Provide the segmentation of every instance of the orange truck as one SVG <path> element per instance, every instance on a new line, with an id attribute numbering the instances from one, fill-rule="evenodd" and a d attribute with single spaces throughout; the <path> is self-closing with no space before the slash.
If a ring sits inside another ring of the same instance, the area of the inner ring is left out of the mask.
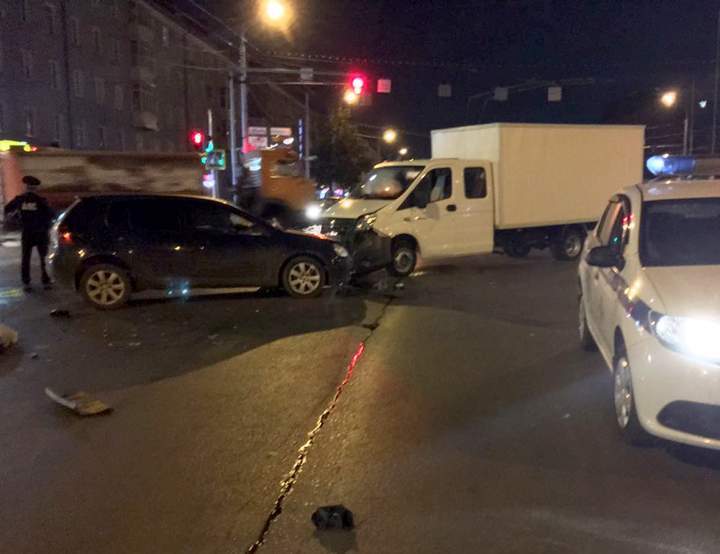
<path id="1" fill-rule="evenodd" d="M 304 177 L 302 162 L 294 151 L 284 148 L 274 148 L 254 151 L 245 155 L 244 164 L 244 177 L 242 185 L 240 203 L 261 217 L 270 221 L 275 221 L 285 226 L 303 226 L 305 210 L 316 198 L 316 187 L 314 182 Z"/>
<path id="2" fill-rule="evenodd" d="M 52 149 L 27 152 L 14 150 L 0 152 L 0 218 L 3 218 L 3 206 L 26 189 L 21 179 L 25 175 L 33 175 L 42 181 L 39 193 L 46 197 L 51 206 L 58 211 L 67 208 L 76 198 L 98 193 L 117 192 L 137 193 L 148 192 L 157 193 L 206 194 L 203 185 L 203 168 L 196 153 L 165 153 L 87 152 Z"/>

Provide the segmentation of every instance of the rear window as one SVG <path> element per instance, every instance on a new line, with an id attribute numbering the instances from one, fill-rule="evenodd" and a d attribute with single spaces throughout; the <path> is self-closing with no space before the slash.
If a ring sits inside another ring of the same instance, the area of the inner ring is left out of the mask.
<path id="1" fill-rule="evenodd" d="M 86 199 L 79 202 L 69 209 L 63 221 L 70 231 L 79 234 L 87 233 L 92 228 L 102 224 L 102 213 L 101 206 L 96 200 Z"/>

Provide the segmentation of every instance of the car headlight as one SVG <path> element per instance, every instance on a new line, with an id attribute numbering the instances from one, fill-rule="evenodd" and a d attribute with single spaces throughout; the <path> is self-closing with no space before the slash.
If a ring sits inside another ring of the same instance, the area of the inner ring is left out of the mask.
<path id="1" fill-rule="evenodd" d="M 711 320 L 671 316 L 653 313 L 651 318 L 655 335 L 666 347 L 692 356 L 720 363 L 720 322 Z"/>
<path id="2" fill-rule="evenodd" d="M 367 231 L 371 229 L 377 218 L 376 214 L 368 214 L 370 215 L 365 215 L 359 218 L 356 225 L 356 231 Z"/>
<path id="3" fill-rule="evenodd" d="M 349 252 L 346 248 L 339 244 L 335 243 L 333 246 L 336 255 L 341 258 L 345 258 L 349 256 Z"/>
<path id="4" fill-rule="evenodd" d="M 305 210 L 305 216 L 310 220 L 316 220 L 320 219 L 322 212 L 322 207 L 318 204 L 313 203 L 308 205 Z"/>

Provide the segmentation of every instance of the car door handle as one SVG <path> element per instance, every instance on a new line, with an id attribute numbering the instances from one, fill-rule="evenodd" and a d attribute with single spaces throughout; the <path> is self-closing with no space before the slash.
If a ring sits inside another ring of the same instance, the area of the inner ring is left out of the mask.
<path id="1" fill-rule="evenodd" d="M 450 204 L 446 206 L 446 210 L 449 212 L 456 212 L 457 210 L 457 206 L 454 204 Z"/>

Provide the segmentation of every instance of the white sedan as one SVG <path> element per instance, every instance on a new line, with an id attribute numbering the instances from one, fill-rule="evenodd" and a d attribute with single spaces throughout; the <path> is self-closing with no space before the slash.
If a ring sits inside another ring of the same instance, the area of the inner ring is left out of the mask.
<path id="1" fill-rule="evenodd" d="M 697 446 L 720 449 L 720 179 L 672 176 L 625 189 L 611 199 L 594 233 L 588 236 L 579 267 L 580 294 L 579 303 L 579 329 L 582 345 L 587 349 L 598 348 L 613 375 L 614 402 L 617 424 L 624 438 L 633 444 L 645 442 L 649 434 L 666 439 Z M 714 175 L 720 175 L 720 160 L 715 160 L 718 170 Z"/>

